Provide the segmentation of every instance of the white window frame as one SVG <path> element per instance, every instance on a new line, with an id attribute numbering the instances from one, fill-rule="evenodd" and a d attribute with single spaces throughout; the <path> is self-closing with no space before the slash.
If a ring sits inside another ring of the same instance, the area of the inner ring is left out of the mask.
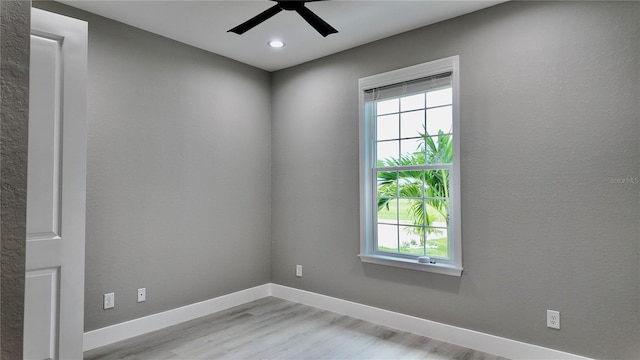
<path id="1" fill-rule="evenodd" d="M 461 276 L 463 270 L 462 263 L 462 248 L 460 190 L 460 141 L 459 112 L 459 55 L 446 58 L 375 75 L 359 79 L 359 111 L 360 183 L 360 254 L 358 255 L 362 262 L 391 266 L 455 276 Z M 375 157 L 375 122 L 372 116 L 368 116 L 365 107 L 365 91 L 439 74 L 451 72 L 452 97 L 453 157 L 452 168 L 450 174 L 450 221 L 448 233 L 451 258 L 445 261 L 438 260 L 433 263 L 423 263 L 418 261 L 418 256 L 410 257 L 378 252 L 375 248 L 375 232 L 377 208 L 376 194 L 377 186 L 374 175 Z"/>

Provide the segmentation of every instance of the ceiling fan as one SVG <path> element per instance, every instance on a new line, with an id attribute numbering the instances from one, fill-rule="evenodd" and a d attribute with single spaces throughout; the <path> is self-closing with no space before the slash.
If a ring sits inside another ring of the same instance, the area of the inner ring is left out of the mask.
<path id="1" fill-rule="evenodd" d="M 337 33 L 338 31 L 306 7 L 304 4 L 308 2 L 323 1 L 323 0 L 284 1 L 283 1 L 271 0 L 277 2 L 277 4 L 245 22 L 227 31 L 238 34 L 242 34 L 268 19 L 280 12 L 282 10 L 295 11 L 315 29 L 323 36 L 325 37 L 333 33 Z"/>

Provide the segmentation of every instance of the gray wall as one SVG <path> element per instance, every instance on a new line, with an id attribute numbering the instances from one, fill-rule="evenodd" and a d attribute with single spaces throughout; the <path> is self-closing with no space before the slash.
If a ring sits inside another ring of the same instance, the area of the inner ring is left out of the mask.
<path id="1" fill-rule="evenodd" d="M 26 233 L 26 203 L 29 79 L 30 31 L 30 1 L 1 0 L 0 5 L 0 188 L 0 359 L 22 359 L 23 351 L 23 329 Z"/>
<path id="2" fill-rule="evenodd" d="M 640 173 L 640 3 L 613 2 L 511 2 L 377 42 L 273 74 L 272 177 L 272 282 L 557 349 L 599 358 L 640 358 L 640 263 L 639 259 Z M 359 250 L 358 115 L 357 78 L 457 54 L 461 57 L 461 153 L 464 274 L 460 278 L 362 263 L 356 256 Z M 546 328 L 546 308 L 561 311 L 561 331 Z M 304 265 L 304 278 L 295 278 L 295 263 Z"/>
<path id="3" fill-rule="evenodd" d="M 266 72 L 150 33 L 58 4 L 39 2 L 36 6 L 86 20 L 89 25 L 88 133 L 86 267 L 85 326 L 87 331 L 270 282 L 270 75 Z M 115 291 L 115 309 L 102 311 L 102 294 Z M 138 287 L 147 287 L 147 301 L 139 304 L 135 301 Z"/>

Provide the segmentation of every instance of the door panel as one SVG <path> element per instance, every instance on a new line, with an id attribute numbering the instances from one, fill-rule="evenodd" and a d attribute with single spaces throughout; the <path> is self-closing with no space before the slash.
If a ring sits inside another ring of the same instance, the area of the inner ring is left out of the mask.
<path id="1" fill-rule="evenodd" d="M 25 299 L 24 359 L 82 359 L 82 340 L 84 329 L 84 273 L 86 162 L 86 106 L 87 26 L 85 22 L 32 8 L 28 162 L 27 187 L 27 245 Z"/>
<path id="2" fill-rule="evenodd" d="M 32 35 L 31 40 L 30 112 L 29 129 L 29 148 L 28 158 L 27 201 L 27 241 L 35 239 L 45 239 L 59 237 L 61 201 L 60 197 L 61 155 L 60 145 L 61 141 L 60 127 L 62 106 L 60 94 L 61 86 L 60 81 L 62 73 L 60 58 L 61 43 L 59 39 L 48 39 L 42 36 Z"/>
<path id="3" fill-rule="evenodd" d="M 57 350 L 57 333 L 59 328 L 57 319 L 58 311 L 58 305 L 57 301 L 59 294 L 58 280 L 59 272 L 57 268 L 34 271 L 29 271 L 26 273 L 25 294 L 25 323 L 34 324 L 38 326 L 33 326 L 25 327 L 25 339 L 29 339 L 29 346 L 25 346 L 24 359 L 52 359 L 56 358 Z"/>

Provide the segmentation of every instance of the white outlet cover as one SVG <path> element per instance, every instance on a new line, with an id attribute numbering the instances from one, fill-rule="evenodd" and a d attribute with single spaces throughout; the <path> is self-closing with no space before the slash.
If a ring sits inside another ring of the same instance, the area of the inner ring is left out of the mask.
<path id="1" fill-rule="evenodd" d="M 146 301 L 146 288 L 139 288 L 137 292 L 137 299 L 138 303 Z"/>
<path id="2" fill-rule="evenodd" d="M 547 327 L 556 329 L 560 329 L 560 312 L 558 311 L 551 310 L 547 310 Z"/>
<path id="3" fill-rule="evenodd" d="M 114 302 L 115 298 L 115 294 L 112 292 L 113 293 L 108 293 L 103 295 L 103 309 L 105 310 L 109 309 L 114 308 L 115 303 Z"/>

